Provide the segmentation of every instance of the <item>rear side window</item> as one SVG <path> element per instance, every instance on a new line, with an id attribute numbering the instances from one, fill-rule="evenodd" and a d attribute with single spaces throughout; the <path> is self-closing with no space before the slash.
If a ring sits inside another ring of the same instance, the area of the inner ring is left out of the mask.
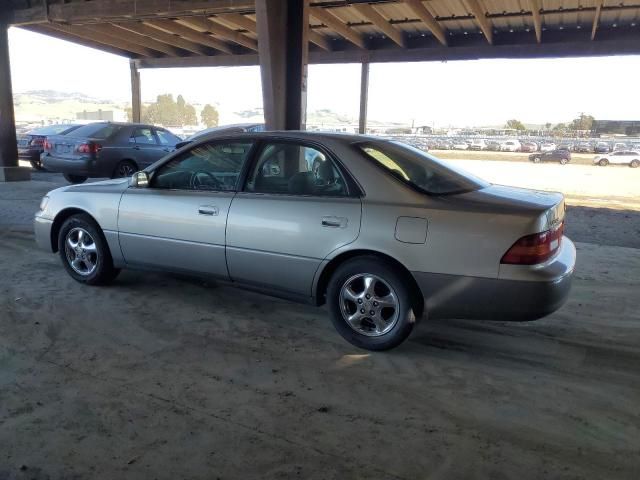
<path id="1" fill-rule="evenodd" d="M 481 189 L 491 184 L 463 171 L 413 147 L 396 142 L 364 142 L 356 145 L 366 157 L 373 161 L 393 176 L 410 185 L 429 194 L 441 195 L 461 193 Z"/>
<path id="2" fill-rule="evenodd" d="M 100 139 L 105 139 L 109 138 L 122 129 L 121 125 L 99 123 L 97 124 L 91 124 L 85 125 L 75 130 L 69 134 L 69 136 L 78 137 L 86 137 Z"/>
<path id="3" fill-rule="evenodd" d="M 136 128 L 133 132 L 131 136 L 129 141 L 133 143 L 140 144 L 151 144 L 155 145 L 157 143 L 154 135 L 151 128 Z"/>
<path id="4" fill-rule="evenodd" d="M 253 168 L 246 185 L 246 191 L 258 193 L 282 194 L 311 196 L 348 196 L 345 180 L 331 160 L 323 153 L 315 148 L 293 143 L 271 143 L 266 144 Z"/>
<path id="5" fill-rule="evenodd" d="M 156 129 L 156 133 L 159 141 L 161 145 L 174 145 L 182 140 L 180 138 L 165 130 Z"/>

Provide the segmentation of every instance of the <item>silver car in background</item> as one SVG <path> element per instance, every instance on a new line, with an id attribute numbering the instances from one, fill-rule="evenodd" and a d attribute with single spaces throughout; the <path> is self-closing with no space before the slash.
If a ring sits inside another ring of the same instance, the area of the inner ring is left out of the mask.
<path id="1" fill-rule="evenodd" d="M 268 132 L 199 138 L 130 178 L 60 188 L 45 195 L 35 218 L 36 242 L 48 252 L 58 252 L 68 273 L 79 282 L 91 285 L 110 283 L 122 268 L 151 268 L 207 276 L 273 295 L 328 306 L 333 324 L 342 336 L 356 346 L 372 350 L 390 349 L 404 341 L 420 317 L 501 320 L 533 320 L 559 309 L 569 293 L 576 255 L 573 243 L 563 235 L 565 208 L 563 195 L 489 184 L 421 151 L 400 143 L 363 136 L 301 132 Z M 319 158 L 322 163 L 314 168 L 307 158 Z"/>

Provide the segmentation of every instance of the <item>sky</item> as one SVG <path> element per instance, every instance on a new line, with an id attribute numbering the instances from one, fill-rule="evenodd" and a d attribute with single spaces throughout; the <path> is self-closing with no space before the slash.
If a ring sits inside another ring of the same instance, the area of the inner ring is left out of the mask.
<path id="1" fill-rule="evenodd" d="M 584 112 L 598 119 L 640 120 L 640 90 L 638 83 L 640 56 L 614 57 L 525 60 L 487 60 L 372 64 L 370 68 L 368 117 L 377 121 L 440 126 L 487 126 L 500 125 L 513 118 L 532 124 L 567 122 Z M 130 75 L 128 59 L 16 28 L 9 28 L 12 82 L 14 93 L 45 89 L 82 93 L 92 97 L 123 102 L 130 101 Z M 221 111 L 242 111 L 262 107 L 259 67 L 219 67 L 214 68 L 150 69 L 141 70 L 142 99 L 149 102 L 162 93 L 182 94 L 189 103 L 209 103 L 217 105 Z M 307 110 L 327 109 L 356 118 L 359 110 L 360 64 L 309 65 Z"/>

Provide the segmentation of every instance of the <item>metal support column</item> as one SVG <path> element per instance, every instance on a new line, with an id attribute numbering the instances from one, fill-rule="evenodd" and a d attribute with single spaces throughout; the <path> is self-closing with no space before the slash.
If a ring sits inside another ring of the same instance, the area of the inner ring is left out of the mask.
<path id="1" fill-rule="evenodd" d="M 18 158 L 15 121 L 12 90 L 9 53 L 8 44 L 8 23 L 3 17 L 3 13 L 0 11 L 0 182 L 30 180 L 31 173 L 31 168 L 23 168 L 19 167 Z"/>
<path id="2" fill-rule="evenodd" d="M 296 130 L 305 128 L 307 82 L 309 10 L 308 6 L 309 0 L 256 0 L 256 14 L 259 52 L 261 71 L 265 121 L 267 130 Z"/>
<path id="3" fill-rule="evenodd" d="M 131 87 L 132 109 L 132 121 L 137 123 L 141 122 L 141 94 L 140 75 L 137 64 L 137 60 L 130 59 L 131 79 Z"/>
<path id="4" fill-rule="evenodd" d="M 361 65 L 360 109 L 359 114 L 359 134 L 366 134 L 367 116 L 368 97 L 369 75 L 369 61 L 363 61 Z"/>

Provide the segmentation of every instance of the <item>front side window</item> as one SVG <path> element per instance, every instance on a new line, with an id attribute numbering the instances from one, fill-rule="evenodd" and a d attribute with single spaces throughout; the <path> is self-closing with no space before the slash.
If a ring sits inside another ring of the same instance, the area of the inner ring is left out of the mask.
<path id="1" fill-rule="evenodd" d="M 138 144 L 156 144 L 156 140 L 151 128 L 136 128 L 133 132 L 130 138 L 130 142 Z"/>
<path id="2" fill-rule="evenodd" d="M 234 191 L 237 187 L 238 180 L 243 164 L 247 159 L 253 143 L 249 141 L 244 142 L 224 143 L 206 143 L 197 146 L 164 164 L 154 173 L 150 187 L 166 189 L 217 191 Z"/>
<path id="3" fill-rule="evenodd" d="M 392 141 L 393 142 L 369 142 L 359 143 L 355 145 L 367 158 L 373 161 L 398 179 L 429 194 L 442 195 L 460 193 L 477 190 L 489 186 L 489 183 L 413 147 Z"/>
<path id="4" fill-rule="evenodd" d="M 291 143 L 269 143 L 263 149 L 248 178 L 246 190 L 250 192 L 261 193 L 298 195 L 317 196 L 347 196 L 346 182 L 332 161 L 322 152 L 312 147 Z"/>

